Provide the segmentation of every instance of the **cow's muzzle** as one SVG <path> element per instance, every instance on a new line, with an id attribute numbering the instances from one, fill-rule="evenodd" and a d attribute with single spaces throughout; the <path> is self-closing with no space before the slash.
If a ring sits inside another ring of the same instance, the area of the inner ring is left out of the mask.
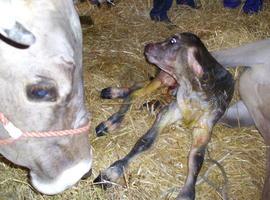
<path id="1" fill-rule="evenodd" d="M 60 193 L 76 184 L 84 175 L 88 174 L 89 171 L 91 171 L 92 161 L 92 159 L 88 160 L 86 160 L 82 161 L 75 165 L 65 170 L 57 177 L 53 180 L 48 182 L 47 181 L 45 182 L 41 179 L 35 174 L 31 172 L 30 174 L 31 180 L 31 182 L 35 189 L 40 192 L 47 195 L 54 195 Z"/>

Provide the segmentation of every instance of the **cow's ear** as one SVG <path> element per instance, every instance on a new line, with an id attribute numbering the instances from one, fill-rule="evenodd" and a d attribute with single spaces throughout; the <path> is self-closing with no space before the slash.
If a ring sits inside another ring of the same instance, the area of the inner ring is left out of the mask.
<path id="1" fill-rule="evenodd" d="M 193 71 L 197 77 L 201 77 L 202 76 L 204 72 L 203 73 L 203 69 L 199 62 L 197 60 L 195 56 L 196 50 L 196 48 L 188 48 L 187 54 L 188 64 L 189 66 Z"/>
<path id="2" fill-rule="evenodd" d="M 2 9 L 0 9 L 0 40 L 2 40 L 12 46 L 20 48 L 26 48 L 34 44 L 36 39 L 33 33 L 32 33 L 28 30 L 19 22 L 14 19 L 15 18 L 10 17 L 10 18 L 5 15 L 5 13 L 1 13 L 2 11 Z"/>
<path id="3" fill-rule="evenodd" d="M 17 6 L 12 4 L 16 4 L 16 2 L 12 1 L 1 1 L 0 12 L 0 40 L 2 40 L 13 46 L 18 47 L 16 46 L 21 45 L 27 47 L 28 47 L 35 43 L 36 38 L 35 38 L 34 34 L 29 31 L 25 26 L 18 21 L 17 20 L 16 16 L 17 12 L 20 12 Z M 14 15 L 11 14 L 14 13 Z"/>
<path id="4" fill-rule="evenodd" d="M 0 39 L 1 39 L 6 42 L 13 46 L 18 47 L 20 47 L 21 44 L 23 49 L 23 46 L 28 47 L 35 43 L 36 38 L 35 38 L 34 34 L 33 34 L 29 31 L 21 24 L 19 22 L 15 21 L 13 25 L 9 27 L 2 26 L 1 22 L 0 25 Z M 6 25 L 5 23 L 4 25 Z M 16 45 L 17 44 L 19 45 Z"/>

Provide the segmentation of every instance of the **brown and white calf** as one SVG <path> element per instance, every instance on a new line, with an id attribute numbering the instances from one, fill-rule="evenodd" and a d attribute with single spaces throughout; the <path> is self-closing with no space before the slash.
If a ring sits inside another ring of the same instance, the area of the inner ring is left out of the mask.
<path id="1" fill-rule="evenodd" d="M 99 183 L 105 188 L 111 185 L 108 181 L 115 181 L 123 174 L 124 170 L 138 155 L 147 150 L 153 145 L 158 136 L 166 126 L 178 121 L 182 125 L 192 129 L 192 135 L 193 139 L 188 159 L 188 169 L 186 181 L 179 194 L 177 199 L 182 200 L 195 200 L 195 187 L 196 181 L 204 160 L 205 149 L 211 138 L 212 130 L 214 126 L 224 113 L 232 98 L 234 89 L 234 81 L 231 74 L 215 60 L 198 37 L 191 33 L 181 33 L 173 36 L 162 42 L 148 44 L 145 48 L 145 54 L 147 59 L 150 63 L 154 64 L 176 81 L 178 85 L 176 99 L 162 109 L 151 128 L 140 138 L 128 154 L 115 162 L 108 168 L 101 172 L 99 176 L 94 181 Z M 169 81 L 174 85 L 174 81 Z"/>
<path id="2" fill-rule="evenodd" d="M 84 104 L 84 95 L 82 75 L 82 34 L 79 20 L 72 0 L 1 0 L 0 5 L 0 109 L 1 114 L 0 135 L 0 152 L 5 158 L 18 165 L 28 168 L 30 172 L 31 183 L 39 192 L 52 195 L 59 193 L 72 186 L 91 169 L 92 157 L 88 136 L 89 115 Z"/>
<path id="3" fill-rule="evenodd" d="M 263 200 L 270 200 L 270 147 L 270 110 L 268 104 L 270 101 L 270 81 L 269 77 L 270 71 L 270 39 L 266 39 L 246 44 L 238 47 L 212 52 L 212 54 L 217 61 L 226 67 L 246 66 L 239 79 L 236 90 L 238 90 L 240 95 L 240 100 L 228 108 L 224 115 L 219 122 L 225 123 L 233 127 L 239 127 L 255 125 L 258 129 L 263 137 L 267 146 L 267 161 L 265 182 L 262 197 Z M 101 97 L 104 98 L 124 98 L 124 104 L 120 107 L 119 111 L 114 114 L 106 121 L 101 123 L 96 129 L 97 135 L 101 136 L 115 129 L 121 122 L 129 108 L 134 98 L 141 97 L 154 91 L 158 88 L 164 85 L 169 86 L 174 85 L 173 81 L 170 77 L 159 74 L 156 78 L 145 86 L 139 89 L 135 87 L 127 88 L 107 88 L 102 90 Z"/>

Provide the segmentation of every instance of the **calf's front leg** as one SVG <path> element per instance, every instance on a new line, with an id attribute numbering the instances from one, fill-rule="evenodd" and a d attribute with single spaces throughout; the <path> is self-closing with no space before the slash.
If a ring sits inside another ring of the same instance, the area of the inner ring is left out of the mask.
<path id="1" fill-rule="evenodd" d="M 188 175 L 186 179 L 185 183 L 176 199 L 179 200 L 194 200 L 195 198 L 195 187 L 197 178 L 202 166 L 204 160 L 205 150 L 208 143 L 210 139 L 211 133 L 211 129 L 207 128 L 195 128 L 193 131 L 193 140 L 190 152 L 189 151 L 188 162 Z"/>
<path id="2" fill-rule="evenodd" d="M 152 146 L 156 139 L 158 135 L 163 129 L 166 125 L 171 124 L 178 120 L 182 117 L 180 111 L 176 102 L 174 102 L 169 105 L 163 108 L 159 114 L 158 115 L 153 125 L 137 142 L 130 152 L 123 158 L 115 162 L 108 168 L 99 174 L 99 176 L 93 181 L 99 183 L 104 188 L 111 186 L 110 182 L 115 182 L 119 177 L 123 175 L 124 169 L 126 169 L 131 161 L 137 156 L 141 153 L 147 150 Z"/>

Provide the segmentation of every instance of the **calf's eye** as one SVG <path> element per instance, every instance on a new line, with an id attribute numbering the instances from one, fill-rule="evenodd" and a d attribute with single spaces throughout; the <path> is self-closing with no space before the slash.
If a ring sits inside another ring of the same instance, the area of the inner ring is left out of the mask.
<path id="1" fill-rule="evenodd" d="M 177 43 L 176 37 L 175 39 L 174 37 L 170 39 L 170 43 L 173 44 Z"/>

